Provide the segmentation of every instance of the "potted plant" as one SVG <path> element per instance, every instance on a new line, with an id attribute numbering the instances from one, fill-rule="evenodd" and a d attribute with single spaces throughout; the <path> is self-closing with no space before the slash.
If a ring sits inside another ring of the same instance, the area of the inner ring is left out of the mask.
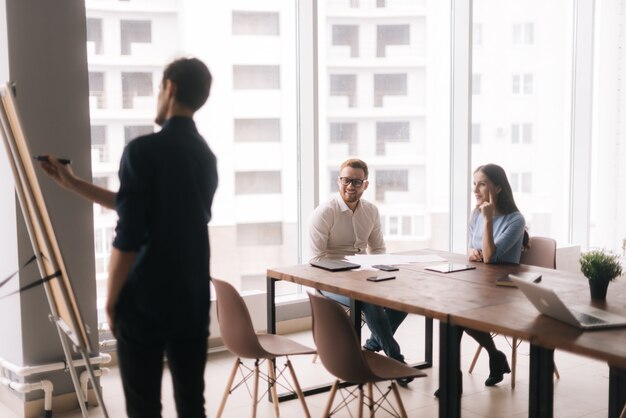
<path id="1" fill-rule="evenodd" d="M 593 250 L 581 255 L 580 259 L 581 271 L 589 280 L 590 290 L 592 299 L 597 299 L 602 300 L 606 299 L 606 294 L 609 282 L 622 274 L 622 267 L 618 255 L 608 254 L 600 250 Z"/>

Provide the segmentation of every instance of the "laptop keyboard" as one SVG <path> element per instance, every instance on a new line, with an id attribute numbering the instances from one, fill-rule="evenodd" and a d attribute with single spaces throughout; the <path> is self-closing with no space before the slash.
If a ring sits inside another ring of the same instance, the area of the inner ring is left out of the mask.
<path id="1" fill-rule="evenodd" d="M 573 312 L 576 317 L 581 323 L 586 325 L 605 324 L 607 323 L 607 321 L 594 316 L 589 315 L 581 312 Z"/>

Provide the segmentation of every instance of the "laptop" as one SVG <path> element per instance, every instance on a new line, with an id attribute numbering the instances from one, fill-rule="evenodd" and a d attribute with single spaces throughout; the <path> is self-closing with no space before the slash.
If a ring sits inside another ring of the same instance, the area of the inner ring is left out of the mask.
<path id="1" fill-rule="evenodd" d="M 525 280 L 510 276 L 512 280 L 528 299 L 542 314 L 567 323 L 584 330 L 626 326 L 626 317 L 608 312 L 588 305 L 580 305 L 569 308 L 565 304 L 552 289 Z"/>
<path id="2" fill-rule="evenodd" d="M 354 269 L 361 267 L 359 264 L 352 263 L 344 260 L 332 259 L 322 259 L 314 261 L 309 261 L 312 266 L 335 272 L 338 271 L 342 271 Z"/>

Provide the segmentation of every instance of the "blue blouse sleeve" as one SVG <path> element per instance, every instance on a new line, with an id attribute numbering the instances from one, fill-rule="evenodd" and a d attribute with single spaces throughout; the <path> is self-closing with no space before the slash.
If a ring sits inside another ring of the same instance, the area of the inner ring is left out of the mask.
<path id="1" fill-rule="evenodd" d="M 116 236 L 113 243 L 114 247 L 121 251 L 132 252 L 139 251 L 147 232 L 147 224 L 148 188 L 145 164 L 146 158 L 139 157 L 139 141 L 134 141 L 125 148 L 121 161 L 119 173 L 120 187 L 116 197 L 116 209 L 118 216 L 118 221 L 116 229 Z"/>
<path id="2" fill-rule="evenodd" d="M 494 242 L 496 249 L 496 251 L 492 262 L 500 262 L 503 255 L 508 253 L 517 246 L 520 246 L 520 255 L 521 253 L 521 243 L 525 229 L 525 221 L 523 216 L 519 212 L 515 212 L 508 215 L 505 221 L 494 233 Z"/>

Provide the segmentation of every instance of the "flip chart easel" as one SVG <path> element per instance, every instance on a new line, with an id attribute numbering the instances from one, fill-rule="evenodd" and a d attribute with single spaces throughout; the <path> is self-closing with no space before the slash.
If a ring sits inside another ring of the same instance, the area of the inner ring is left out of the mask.
<path id="1" fill-rule="evenodd" d="M 84 362 L 98 402 L 107 418 L 108 414 L 103 401 L 101 390 L 97 383 L 89 355 L 92 350 L 87 330 L 78 307 L 71 283 L 41 191 L 18 113 L 13 89 L 9 83 L 0 87 L 0 131 L 13 173 L 16 191 L 40 273 L 42 278 L 54 278 L 42 281 L 51 312 L 50 319 L 56 326 L 66 361 L 78 399 L 83 417 L 88 417 L 86 403 L 72 358 L 70 346 L 81 355 Z"/>

